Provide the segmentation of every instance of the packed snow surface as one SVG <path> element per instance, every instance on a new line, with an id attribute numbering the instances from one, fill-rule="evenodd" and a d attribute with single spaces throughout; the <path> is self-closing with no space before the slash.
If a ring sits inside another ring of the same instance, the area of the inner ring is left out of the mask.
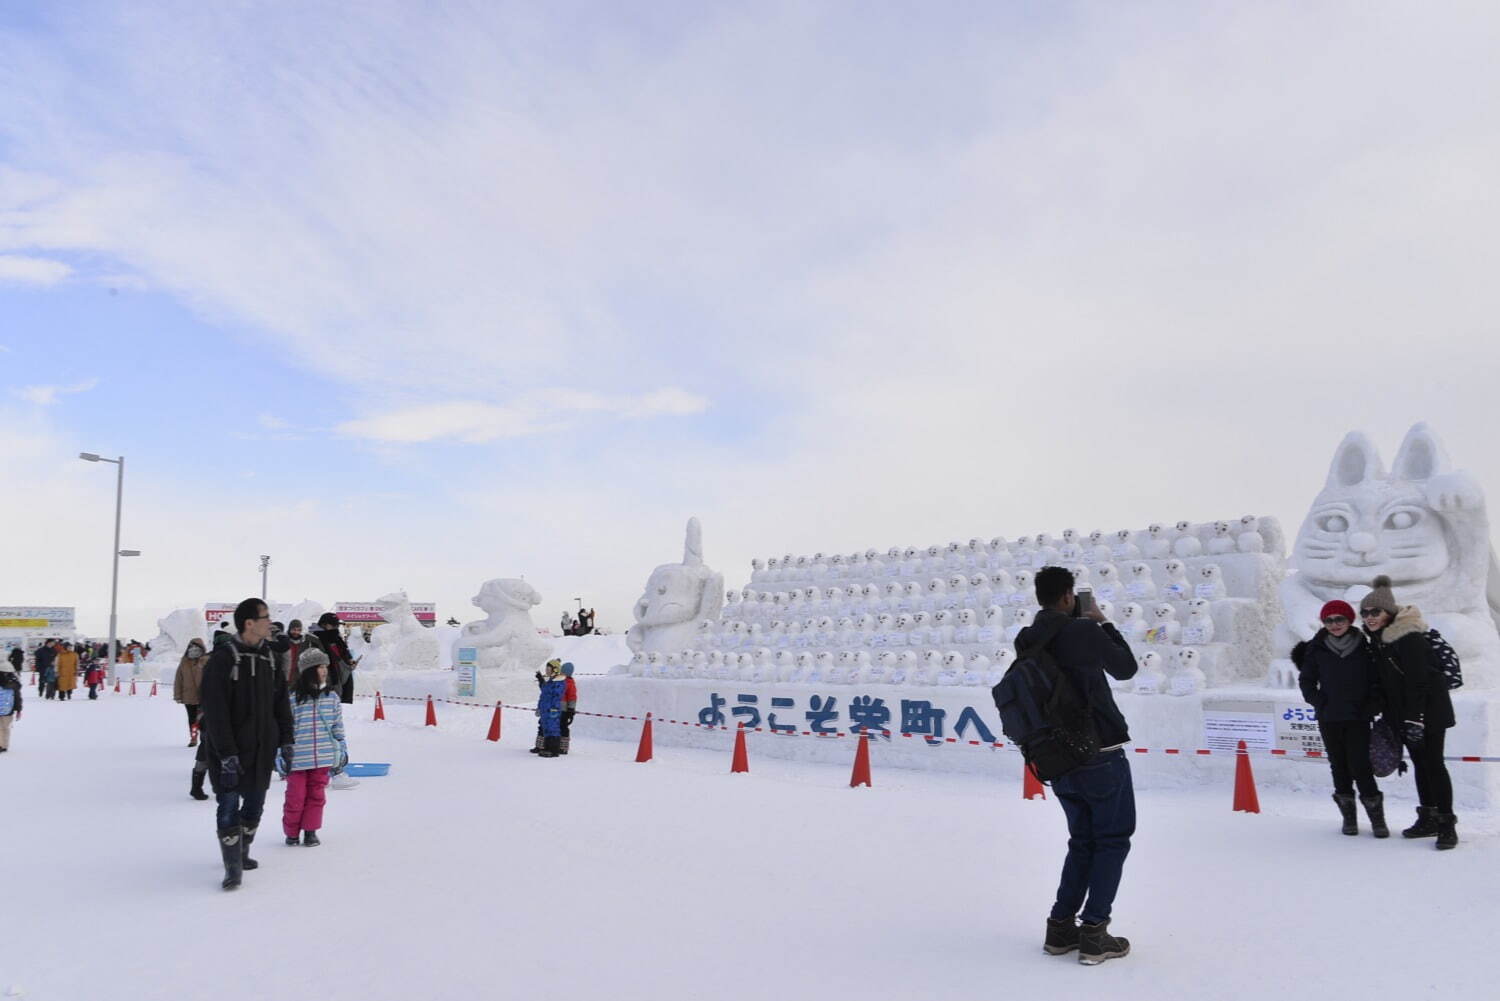
<path id="1" fill-rule="evenodd" d="M 1327 794 L 1261 790 L 1261 815 L 1232 814 L 1230 788 L 1142 792 L 1137 836 L 1116 908 L 1114 931 L 1132 938 L 1133 954 L 1095 969 L 1041 953 L 1043 926 L 1064 848 L 1065 824 L 1057 803 L 1021 800 L 1018 774 L 1009 779 L 885 768 L 874 747 L 874 788 L 849 789 L 847 767 L 758 757 L 752 735 L 750 775 L 729 775 L 731 734 L 720 751 L 660 746 L 652 764 L 634 764 L 635 744 L 589 739 L 590 720 L 578 718 L 571 756 L 547 761 L 530 756 L 534 719 L 510 711 L 499 745 L 484 741 L 490 711 L 440 704 L 438 729 L 421 727 L 422 705 L 388 700 L 381 724 L 363 699 L 347 713 L 354 760 L 392 762 L 391 774 L 330 795 L 321 848 L 285 847 L 278 827 L 283 786 L 273 781 L 255 855 L 262 864 L 236 893 L 223 893 L 211 802 L 190 801 L 184 712 L 167 698 L 108 694 L 96 702 L 27 702 L 8 753 L 0 756 L 0 814 L 7 843 L 5 944 L 0 951 L 0 998 L 239 1001 L 514 997 L 600 999 L 1107 997 L 1115 1001 L 1172 997 L 1491 997 L 1500 959 L 1486 937 L 1500 882 L 1494 816 L 1462 814 L 1458 850 L 1437 854 L 1430 842 L 1341 837 Z M 1410 822 L 1410 800 L 1390 802 L 1393 827 Z"/>

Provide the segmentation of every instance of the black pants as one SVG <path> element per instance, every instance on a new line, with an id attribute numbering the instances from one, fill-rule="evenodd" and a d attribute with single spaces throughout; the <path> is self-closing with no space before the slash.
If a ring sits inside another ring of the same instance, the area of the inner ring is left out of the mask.
<path id="1" fill-rule="evenodd" d="M 1335 794 L 1354 794 L 1356 783 L 1360 796 L 1373 796 L 1379 792 L 1372 770 L 1370 758 L 1370 725 L 1368 721 L 1327 722 L 1320 720 L 1318 724 L 1332 773 Z"/>
<path id="2" fill-rule="evenodd" d="M 1419 744 L 1405 743 L 1411 761 L 1420 804 L 1443 814 L 1451 814 L 1453 810 L 1453 795 L 1451 779 L 1443 759 L 1446 729 L 1437 727 L 1425 733 L 1423 742 Z"/>
<path id="3" fill-rule="evenodd" d="M 193 704 L 184 704 L 187 716 L 188 723 L 190 727 L 196 726 L 198 719 L 198 706 Z"/>

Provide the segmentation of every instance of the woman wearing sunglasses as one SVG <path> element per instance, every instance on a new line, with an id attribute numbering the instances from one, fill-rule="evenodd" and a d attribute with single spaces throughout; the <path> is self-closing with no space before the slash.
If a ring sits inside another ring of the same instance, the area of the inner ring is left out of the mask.
<path id="1" fill-rule="evenodd" d="M 1404 838 L 1437 837 L 1436 848 L 1442 850 L 1457 846 L 1452 786 L 1443 758 L 1446 730 L 1456 724 L 1449 690 L 1432 657 L 1427 624 L 1416 606 L 1398 606 L 1392 593 L 1390 577 L 1382 575 L 1375 578 L 1372 591 L 1360 601 L 1361 617 L 1370 643 L 1383 694 L 1385 718 L 1400 735 L 1411 758 L 1419 801 L 1417 823 L 1402 832 Z"/>
<path id="2" fill-rule="evenodd" d="M 1312 639 L 1293 650 L 1293 659 L 1299 669 L 1299 685 L 1306 701 L 1316 709 L 1318 724 L 1332 773 L 1334 788 L 1333 798 L 1342 816 L 1342 834 L 1353 836 L 1359 833 L 1355 800 L 1356 785 L 1375 838 L 1389 837 L 1383 810 L 1383 798 L 1373 775 L 1370 757 L 1370 723 L 1379 706 L 1379 685 L 1370 646 L 1355 625 L 1355 611 L 1346 601 L 1336 600 L 1326 603 L 1319 614 L 1323 627 Z"/>

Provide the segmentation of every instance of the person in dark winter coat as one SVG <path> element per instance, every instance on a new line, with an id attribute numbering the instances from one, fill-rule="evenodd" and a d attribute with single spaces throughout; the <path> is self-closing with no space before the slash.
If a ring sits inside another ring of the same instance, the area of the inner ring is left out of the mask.
<path id="1" fill-rule="evenodd" d="M 192 747 L 197 745 L 199 738 L 198 716 L 202 674 L 208 657 L 201 640 L 195 638 L 190 640 L 177 668 L 173 684 L 173 700 L 185 706 L 190 738 L 187 746 Z"/>
<path id="2" fill-rule="evenodd" d="M 350 649 L 339 628 L 339 620 L 335 612 L 326 612 L 318 619 L 318 628 L 312 634 L 330 658 L 330 666 L 334 673 L 334 682 L 340 693 L 340 699 L 343 704 L 352 704 L 354 695 L 353 673 L 359 663 L 352 655 Z"/>
<path id="3" fill-rule="evenodd" d="M 18 676 L 21 672 L 23 668 L 25 655 L 20 646 L 12 647 L 7 657 L 8 661 Z"/>
<path id="4" fill-rule="evenodd" d="M 1105 675 L 1124 680 L 1134 676 L 1138 666 L 1127 642 L 1094 605 L 1083 617 L 1078 616 L 1073 573 L 1062 567 L 1045 567 L 1036 573 L 1033 584 L 1042 609 L 1014 641 L 1018 652 L 1043 646 L 1091 707 L 1101 749 L 1091 761 L 1053 780 L 1053 789 L 1068 821 L 1069 842 L 1056 899 L 1048 919 L 1044 950 L 1059 956 L 1078 949 L 1080 963 L 1091 965 L 1129 954 L 1129 941 L 1108 932 L 1112 907 L 1137 821 L 1130 766 L 1122 746 L 1130 740 L 1126 722 L 1115 702 Z"/>
<path id="5" fill-rule="evenodd" d="M 54 699 L 56 690 L 56 662 L 57 656 L 56 641 L 49 639 L 35 651 L 34 660 L 38 682 L 38 692 L 45 699 Z"/>
<path id="6" fill-rule="evenodd" d="M 1296 645 L 1291 656 L 1299 671 L 1299 684 L 1305 700 L 1314 707 L 1333 778 L 1333 798 L 1341 814 L 1344 835 L 1359 834 L 1355 803 L 1355 787 L 1369 818 L 1375 838 L 1389 837 L 1383 810 L 1383 797 L 1376 783 L 1370 760 L 1370 722 L 1380 709 L 1380 688 L 1369 644 L 1356 627 L 1354 610 L 1346 601 L 1336 600 L 1325 603 L 1319 615 L 1324 627 L 1310 640 Z"/>
<path id="7" fill-rule="evenodd" d="M 23 703 L 22 686 L 17 670 L 8 663 L 0 663 L 0 752 L 8 751 L 13 722 L 20 718 Z"/>
<path id="8" fill-rule="evenodd" d="M 560 660 L 554 659 L 547 662 L 545 677 L 540 671 L 535 674 L 540 690 L 536 712 L 542 741 L 542 748 L 538 753 L 540 757 L 551 758 L 559 756 L 561 741 L 561 724 L 565 691 L 565 683 Z"/>
<path id="9" fill-rule="evenodd" d="M 270 621 L 265 602 L 251 597 L 240 603 L 234 613 L 237 636 L 213 650 L 204 671 L 200 695 L 200 724 L 208 740 L 208 775 L 218 801 L 217 831 L 225 868 L 224 890 L 239 887 L 242 871 L 259 867 L 248 853 L 257 831 L 278 748 L 290 752 L 293 730 L 285 680 L 274 650 L 267 641 Z"/>
<path id="10" fill-rule="evenodd" d="M 1417 823 L 1402 832 L 1405 838 L 1437 837 L 1436 847 L 1441 850 L 1455 848 L 1458 842 L 1451 780 L 1443 759 L 1446 732 L 1456 721 L 1449 690 L 1432 653 L 1427 624 L 1416 606 L 1397 606 L 1389 577 L 1382 575 L 1375 578 L 1373 590 L 1361 600 L 1360 609 L 1382 689 L 1383 717 L 1401 737 L 1412 762 L 1419 801 Z"/>

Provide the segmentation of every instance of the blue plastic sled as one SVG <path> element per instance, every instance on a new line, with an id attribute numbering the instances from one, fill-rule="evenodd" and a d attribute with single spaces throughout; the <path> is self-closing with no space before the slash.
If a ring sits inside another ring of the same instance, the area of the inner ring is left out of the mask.
<path id="1" fill-rule="evenodd" d="M 346 774 L 355 777 L 361 777 L 384 776 L 388 774 L 390 767 L 390 763 L 359 763 L 351 762 L 345 767 Z"/>

